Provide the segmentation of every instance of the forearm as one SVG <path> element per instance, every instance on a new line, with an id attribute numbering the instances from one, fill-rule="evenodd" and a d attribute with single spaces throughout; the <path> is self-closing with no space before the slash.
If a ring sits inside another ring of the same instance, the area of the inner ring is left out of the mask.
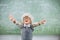
<path id="1" fill-rule="evenodd" d="M 18 25 L 22 24 L 17 21 L 16 20 L 11 14 L 9 17 L 9 18 L 14 24 Z"/>
<path id="2" fill-rule="evenodd" d="M 13 20 L 12 22 L 17 25 L 21 25 L 21 23 L 17 22 L 19 21 Z"/>
<path id="3" fill-rule="evenodd" d="M 15 24 L 16 24 L 16 21 L 11 21 Z"/>
<path id="4" fill-rule="evenodd" d="M 33 24 L 33 27 L 37 27 L 37 26 L 41 25 L 40 22 L 36 22 L 38 23 Z"/>
<path id="5" fill-rule="evenodd" d="M 34 27 L 38 26 L 47 22 L 45 21 L 47 20 L 43 20 L 35 24 L 33 24 Z"/>

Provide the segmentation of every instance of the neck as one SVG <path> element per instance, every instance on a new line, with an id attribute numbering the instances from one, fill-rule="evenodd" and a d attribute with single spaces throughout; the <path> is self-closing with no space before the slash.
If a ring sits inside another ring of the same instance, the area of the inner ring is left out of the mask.
<path id="1" fill-rule="evenodd" d="M 27 25 L 29 24 L 24 24 Z"/>

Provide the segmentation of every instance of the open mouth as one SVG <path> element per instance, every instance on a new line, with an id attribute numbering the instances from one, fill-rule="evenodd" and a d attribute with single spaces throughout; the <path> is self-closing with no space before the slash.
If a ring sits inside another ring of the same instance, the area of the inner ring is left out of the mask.
<path id="1" fill-rule="evenodd" d="M 24 21 L 27 22 L 29 21 Z"/>

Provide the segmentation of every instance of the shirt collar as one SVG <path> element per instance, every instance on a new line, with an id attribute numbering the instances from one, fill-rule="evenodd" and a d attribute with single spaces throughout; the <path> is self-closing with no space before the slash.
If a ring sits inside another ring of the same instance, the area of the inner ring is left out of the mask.
<path id="1" fill-rule="evenodd" d="M 25 27 L 30 27 L 30 24 L 26 25 L 25 23 L 24 26 Z"/>

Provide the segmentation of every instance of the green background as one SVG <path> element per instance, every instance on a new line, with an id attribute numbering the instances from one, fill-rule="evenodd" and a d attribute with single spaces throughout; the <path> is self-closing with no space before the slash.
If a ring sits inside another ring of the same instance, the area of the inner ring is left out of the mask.
<path id="1" fill-rule="evenodd" d="M 33 34 L 38 35 L 60 35 L 60 0 L 0 0 L 0 35 L 3 34 L 20 34 L 21 32 L 20 33 L 20 28 L 18 27 L 10 21 L 8 15 L 9 17 L 9 14 L 13 15 L 16 19 L 17 21 L 21 21 L 21 16 L 25 13 L 31 13 L 31 14 L 34 18 L 33 22 L 37 22 L 43 19 L 46 19 L 47 21 L 48 22 L 44 25 L 38 26 L 33 29 L 35 29 L 33 33 Z"/>

